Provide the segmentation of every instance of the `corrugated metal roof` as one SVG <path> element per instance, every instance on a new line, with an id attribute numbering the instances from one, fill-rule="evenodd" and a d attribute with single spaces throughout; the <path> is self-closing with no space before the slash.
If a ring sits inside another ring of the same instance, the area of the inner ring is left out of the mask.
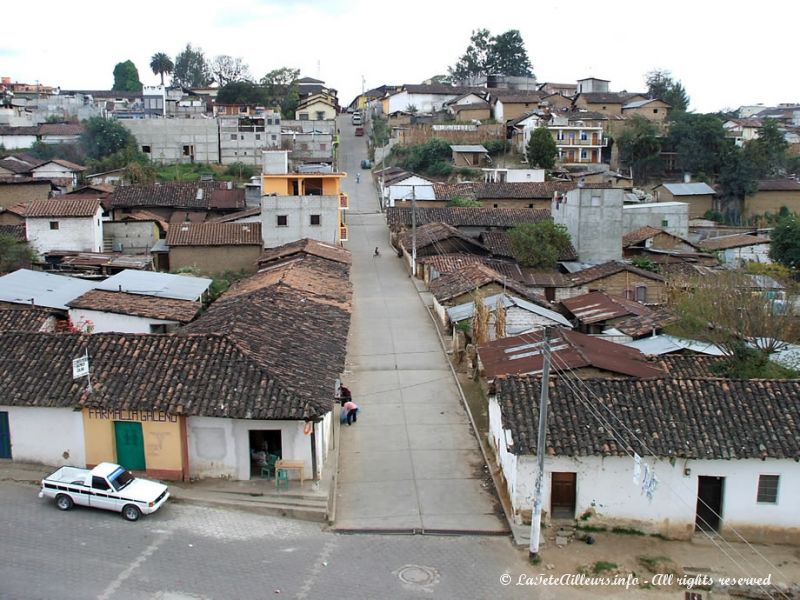
<path id="1" fill-rule="evenodd" d="M 564 317 L 561 314 L 516 297 L 500 293 L 485 298 L 484 302 L 490 311 L 494 311 L 499 298 L 503 302 L 503 306 L 507 308 L 515 305 L 528 311 L 549 319 L 563 326 L 571 328 L 571 323 Z M 473 317 L 474 312 L 474 302 L 469 302 L 446 309 L 450 321 L 456 323 Z"/>
<path id="2" fill-rule="evenodd" d="M 674 196 L 687 196 L 696 195 L 715 194 L 715 190 L 710 186 L 703 182 L 697 182 L 693 183 L 666 183 L 662 186 L 669 191 Z"/>
<path id="3" fill-rule="evenodd" d="M 638 350 L 645 355 L 658 355 L 685 350 L 690 350 L 694 352 L 716 356 L 721 356 L 725 354 L 719 347 L 703 342 L 679 338 L 669 335 L 664 334 L 643 338 L 625 343 L 624 345 Z"/>
<path id="4" fill-rule="evenodd" d="M 21 269 L 4 276 L 0 277 L 0 301 L 22 304 L 33 304 L 46 307 L 67 310 L 66 303 L 82 295 L 95 287 L 96 283 L 72 277 L 41 272 L 25 269 Z"/>
<path id="5" fill-rule="evenodd" d="M 488 153 L 487 149 L 482 145 L 450 145 L 451 150 L 458 152 L 477 152 Z"/>
<path id="6" fill-rule="evenodd" d="M 111 291 L 120 291 L 133 294 L 197 301 L 211 284 L 212 280 L 207 278 L 156 272 L 150 272 L 131 270 L 125 270 L 100 283 L 90 286 L 97 289 Z"/>

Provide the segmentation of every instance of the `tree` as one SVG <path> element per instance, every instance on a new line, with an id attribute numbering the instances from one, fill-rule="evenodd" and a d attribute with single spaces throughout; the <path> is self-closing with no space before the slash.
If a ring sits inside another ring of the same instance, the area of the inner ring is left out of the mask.
<path id="1" fill-rule="evenodd" d="M 554 268 L 561 256 L 565 254 L 571 246 L 570 236 L 566 228 L 562 225 L 556 224 L 549 219 L 532 224 L 525 224 L 512 228 L 508 233 L 515 258 L 524 266 L 538 268 Z"/>
<path id="2" fill-rule="evenodd" d="M 756 176 L 761 179 L 778 177 L 784 174 L 788 163 L 787 154 L 789 146 L 785 139 L 784 133 L 779 129 L 777 121 L 773 119 L 764 119 L 757 138 L 746 143 L 744 150 L 745 154 L 752 164 L 754 168 Z"/>
<path id="3" fill-rule="evenodd" d="M 129 130 L 116 120 L 105 119 L 101 117 L 94 117 L 84 122 L 84 132 L 81 136 L 81 143 L 89 159 L 100 159 L 127 149 L 136 150 L 136 140 Z"/>
<path id="4" fill-rule="evenodd" d="M 169 74 L 173 73 L 175 66 L 172 60 L 166 53 L 158 52 L 151 57 L 150 66 L 153 73 L 160 76 L 161 84 L 163 87 L 164 83 L 164 74 Z"/>
<path id="5" fill-rule="evenodd" d="M 223 86 L 217 93 L 216 100 L 217 104 L 239 104 L 268 105 L 268 100 L 266 90 L 262 86 L 249 81 L 233 81 Z"/>
<path id="6" fill-rule="evenodd" d="M 721 154 L 722 164 L 717 181 L 721 188 L 722 206 L 729 222 L 739 222 L 745 196 L 754 194 L 757 190 L 756 170 L 750 159 L 743 150 L 730 143 Z"/>
<path id="7" fill-rule="evenodd" d="M 532 66 L 526 51 L 522 37 L 518 30 L 510 30 L 493 38 L 492 51 L 492 68 L 495 74 L 500 74 L 510 76 L 533 76 Z"/>
<path id="8" fill-rule="evenodd" d="M 221 87 L 229 83 L 250 79 L 249 67 L 241 57 L 232 57 L 228 55 L 218 55 L 210 62 L 210 70 L 216 83 Z"/>
<path id="9" fill-rule="evenodd" d="M 545 127 L 538 127 L 532 133 L 526 147 L 526 154 L 529 166 L 533 167 L 537 167 L 549 170 L 554 167 L 556 158 L 558 154 L 557 146 L 549 129 Z"/>
<path id="10" fill-rule="evenodd" d="M 638 183 L 646 182 L 650 176 L 660 167 L 660 156 L 661 144 L 658 137 L 658 128 L 654 123 L 639 115 L 632 117 L 617 139 L 621 160 L 624 165 L 632 169 L 634 180 Z"/>
<path id="11" fill-rule="evenodd" d="M 186 48 L 176 56 L 172 80 L 173 85 L 188 88 L 205 87 L 213 81 L 208 63 L 201 48 L 192 48 L 191 44 L 187 43 Z"/>
<path id="12" fill-rule="evenodd" d="M 533 76 L 531 64 L 519 30 L 510 30 L 497 36 L 491 36 L 488 29 L 478 29 L 472 31 L 469 44 L 464 54 L 453 67 L 449 67 L 448 71 L 452 79 L 467 82 L 479 77 L 490 75 Z"/>
<path id="13" fill-rule="evenodd" d="M 685 89 L 680 81 L 675 81 L 668 70 L 656 69 L 649 72 L 645 75 L 645 79 L 648 89 L 647 94 L 648 98 L 655 99 L 660 99 L 671 105 L 672 109 L 676 111 L 683 111 L 687 110 L 689 102 L 689 97 Z"/>
<path id="14" fill-rule="evenodd" d="M 725 148 L 730 145 L 730 140 L 726 136 L 722 121 L 714 114 L 700 114 L 681 112 L 672 112 L 670 119 L 670 131 L 667 141 L 668 146 L 677 153 L 677 167 L 683 171 L 703 176 L 714 177 L 719 173 L 722 166 L 722 158 Z"/>
<path id="15" fill-rule="evenodd" d="M 112 90 L 117 91 L 131 91 L 136 92 L 141 91 L 143 86 L 139 78 L 138 70 L 132 61 L 128 60 L 116 64 L 113 72 L 114 82 Z"/>
<path id="16" fill-rule="evenodd" d="M 738 271 L 725 271 L 713 277 L 699 277 L 684 281 L 670 288 L 669 305 L 680 320 L 667 329 L 674 334 L 703 341 L 720 347 L 728 359 L 728 373 L 748 373 L 748 376 L 764 377 L 771 364 L 768 360 L 770 355 L 784 347 L 786 343 L 795 343 L 800 337 L 800 323 L 791 303 L 780 304 L 753 290 L 753 283 L 748 276 Z"/>
<path id="17" fill-rule="evenodd" d="M 0 234 L 0 274 L 9 273 L 21 268 L 28 268 L 36 258 L 36 255 L 26 242 L 20 242 L 14 235 Z"/>
<path id="18" fill-rule="evenodd" d="M 800 267 L 800 218 L 794 213 L 783 218 L 773 230 L 771 234 L 771 243 L 769 255 L 771 259 L 793 270 L 797 271 Z"/>
<path id="19" fill-rule="evenodd" d="M 282 115 L 293 115 L 299 102 L 299 90 L 297 82 L 300 73 L 299 69 L 295 69 L 283 67 L 269 72 L 262 78 L 260 83 L 264 86 L 268 103 L 272 106 L 279 106 Z"/>

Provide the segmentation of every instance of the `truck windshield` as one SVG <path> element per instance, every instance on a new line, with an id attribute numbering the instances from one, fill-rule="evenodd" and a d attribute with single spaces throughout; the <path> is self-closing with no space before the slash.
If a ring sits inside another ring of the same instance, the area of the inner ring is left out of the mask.
<path id="1" fill-rule="evenodd" d="M 116 491 L 118 491 L 124 488 L 135 479 L 134 475 L 128 471 L 122 468 L 118 468 L 107 478 Z"/>

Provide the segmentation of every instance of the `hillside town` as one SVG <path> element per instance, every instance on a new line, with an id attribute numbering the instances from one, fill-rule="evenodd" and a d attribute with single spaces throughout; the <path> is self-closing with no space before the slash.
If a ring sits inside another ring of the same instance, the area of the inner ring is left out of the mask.
<path id="1" fill-rule="evenodd" d="M 180 66 L 200 51 L 188 45 L 178 57 L 156 52 L 148 66 L 162 83 L 144 86 L 131 60 L 117 64 L 112 89 L 62 89 L 57 82 L 0 81 L 0 481 L 38 481 L 58 467 L 89 468 L 108 463 L 169 485 L 173 499 L 143 521 L 155 524 L 186 505 L 252 512 L 290 533 L 310 525 L 340 534 L 400 535 L 481 536 L 496 576 L 476 597 L 520 597 L 497 583 L 499 574 L 530 569 L 608 577 L 732 575 L 743 581 L 697 589 L 690 598 L 800 598 L 800 430 L 800 103 L 752 105 L 707 114 L 691 111 L 689 91 L 669 71 L 653 70 L 633 92 L 595 76 L 562 83 L 536 80 L 529 63 L 497 74 L 461 61 L 446 75 L 411 84 L 386 83 L 345 99 L 331 83 L 285 67 L 252 79 L 242 58 L 208 61 L 219 75 L 198 79 Z M 438 597 L 439 575 L 407 560 L 403 591 L 383 597 Z M 472 597 L 454 586 L 441 597 Z M 642 583 L 635 589 L 646 598 L 654 585 Z M 85 513 L 86 523 L 110 517 Z"/>

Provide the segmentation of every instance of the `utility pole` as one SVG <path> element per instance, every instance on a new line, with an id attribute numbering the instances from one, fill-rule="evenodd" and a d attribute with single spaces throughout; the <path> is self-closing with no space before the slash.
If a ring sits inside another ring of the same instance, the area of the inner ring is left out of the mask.
<path id="1" fill-rule="evenodd" d="M 551 356 L 549 339 L 550 327 L 544 327 L 543 367 L 541 383 L 537 445 L 537 456 L 538 468 L 535 489 L 534 505 L 532 514 L 531 523 L 529 558 L 532 562 L 538 560 L 540 540 L 543 485 L 544 475 L 547 422 L 549 383 L 549 376 Z"/>
<path id="2" fill-rule="evenodd" d="M 412 275 L 416 278 L 416 205 L 415 188 L 416 186 L 412 185 L 412 255 Z"/>

